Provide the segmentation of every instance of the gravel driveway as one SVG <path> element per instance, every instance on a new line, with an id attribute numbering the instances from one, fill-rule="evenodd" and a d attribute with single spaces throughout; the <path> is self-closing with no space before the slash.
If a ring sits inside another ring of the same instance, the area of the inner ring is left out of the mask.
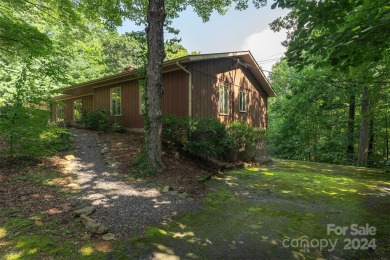
<path id="1" fill-rule="evenodd" d="M 71 131 L 75 136 L 75 144 L 77 148 L 73 151 L 76 160 L 72 162 L 72 166 L 74 173 L 77 177 L 77 181 L 80 186 L 80 198 L 84 205 L 92 205 L 96 207 L 96 210 L 91 217 L 108 227 L 109 231 L 121 237 L 127 237 L 142 234 L 148 225 L 154 225 L 170 219 L 177 214 L 194 210 L 199 207 L 192 199 L 185 199 L 172 195 L 164 193 L 162 194 L 155 184 L 141 183 L 136 183 L 124 180 L 111 174 L 111 170 L 106 164 L 97 143 L 97 137 L 95 133 L 90 131 L 79 129 L 72 129 Z"/>

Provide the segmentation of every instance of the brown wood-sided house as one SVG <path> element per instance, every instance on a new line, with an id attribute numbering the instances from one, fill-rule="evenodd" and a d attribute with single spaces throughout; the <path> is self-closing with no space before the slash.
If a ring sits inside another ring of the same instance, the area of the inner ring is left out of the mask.
<path id="1" fill-rule="evenodd" d="M 168 115 L 216 118 L 225 123 L 241 120 L 254 127 L 261 128 L 267 128 L 267 97 L 276 97 L 275 93 L 250 51 L 237 52 L 211 54 L 191 55 L 163 62 L 163 82 L 164 92 L 162 104 L 162 111 L 164 115 Z M 80 117 L 82 110 L 88 111 L 100 108 L 108 109 L 126 129 L 139 130 L 143 128 L 143 119 L 141 113 L 141 92 L 138 82 L 140 78 L 138 69 L 128 69 L 121 73 L 64 88 L 61 96 L 57 97 L 60 105 L 53 106 L 53 121 L 62 120 L 73 122 L 77 121 Z"/>

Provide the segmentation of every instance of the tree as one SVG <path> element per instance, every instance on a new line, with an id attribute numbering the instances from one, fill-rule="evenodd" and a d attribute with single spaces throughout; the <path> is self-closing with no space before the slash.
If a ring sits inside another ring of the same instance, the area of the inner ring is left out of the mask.
<path id="1" fill-rule="evenodd" d="M 387 28 L 390 17 L 390 6 L 388 1 L 384 0 L 372 1 L 366 0 L 312 1 L 277 0 L 271 7 L 289 8 L 291 12 L 283 18 L 279 18 L 270 25 L 276 31 L 284 28 L 289 30 L 288 37 L 284 43 L 288 48 L 286 56 L 290 64 L 300 69 L 307 65 L 313 65 L 317 68 L 330 65 L 337 71 L 341 70 L 345 71 L 354 70 L 360 71 L 360 75 L 365 75 L 359 79 L 354 79 L 362 94 L 361 110 L 363 114 L 361 118 L 360 143 L 358 160 L 359 164 L 367 164 L 370 107 L 376 101 L 370 100 L 380 92 L 378 87 L 374 87 L 372 83 L 381 82 L 386 65 L 382 66 L 389 54 L 390 42 L 390 32 Z"/>
<path id="2" fill-rule="evenodd" d="M 146 69 L 147 87 L 148 115 L 150 122 L 150 128 L 147 134 L 146 141 L 148 148 L 148 153 L 149 159 L 153 166 L 158 172 L 163 171 L 165 167 L 161 158 L 161 144 L 162 122 L 161 102 L 163 94 L 162 81 L 162 64 L 165 57 L 163 31 L 166 14 L 164 3 L 164 0 L 150 0 L 148 8 L 148 26 L 146 30 L 147 34 L 148 51 L 147 56 L 147 65 Z"/>

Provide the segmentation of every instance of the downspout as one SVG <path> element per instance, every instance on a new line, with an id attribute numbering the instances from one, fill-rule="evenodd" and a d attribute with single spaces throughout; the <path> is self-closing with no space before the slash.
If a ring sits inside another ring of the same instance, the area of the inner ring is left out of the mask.
<path id="1" fill-rule="evenodd" d="M 176 65 L 182 70 L 189 75 L 188 92 L 189 103 L 188 108 L 189 115 L 191 118 L 192 114 L 192 89 L 191 85 L 192 81 L 192 75 L 190 71 L 189 71 L 178 62 L 180 61 L 176 61 Z"/>

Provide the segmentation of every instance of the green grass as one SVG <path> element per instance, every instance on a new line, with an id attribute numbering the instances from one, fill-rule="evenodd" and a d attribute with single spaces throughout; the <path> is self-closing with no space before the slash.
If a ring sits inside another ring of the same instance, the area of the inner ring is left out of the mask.
<path id="1" fill-rule="evenodd" d="M 134 238 L 122 244 L 116 253 L 117 259 L 126 259 L 130 257 L 145 257 L 152 254 L 158 257 L 177 256 L 188 258 L 222 259 L 231 258 L 275 258 L 292 259 L 307 258 L 311 259 L 336 257 L 385 258 L 390 256 L 388 232 L 390 231 L 390 214 L 388 198 L 389 194 L 383 187 L 390 188 L 389 176 L 382 172 L 362 168 L 293 161 L 276 161 L 275 163 L 259 168 L 254 168 L 229 172 L 224 178 L 211 181 L 210 186 L 217 187 L 217 192 L 209 193 L 205 200 L 205 206 L 202 210 L 182 216 L 169 223 L 154 227 L 149 227 L 144 237 Z M 377 234 L 368 238 L 376 238 L 376 250 L 344 250 L 346 237 L 362 239 L 362 237 L 327 235 L 327 224 L 334 224 L 338 226 L 349 226 L 355 223 L 362 227 L 367 223 L 377 228 Z M 283 242 L 302 238 L 304 235 L 309 239 L 325 239 L 338 240 L 334 250 L 329 246 L 320 250 L 318 248 L 284 247 Z"/>

